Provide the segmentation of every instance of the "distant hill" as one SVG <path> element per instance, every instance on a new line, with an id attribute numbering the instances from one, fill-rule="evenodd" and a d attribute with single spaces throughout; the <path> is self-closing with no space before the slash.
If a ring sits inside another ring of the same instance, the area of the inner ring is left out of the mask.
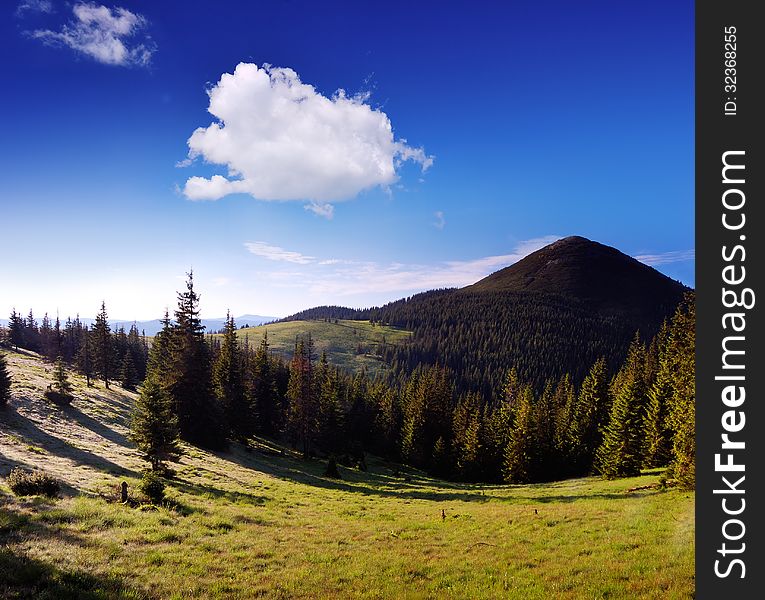
<path id="1" fill-rule="evenodd" d="M 371 309 L 356 310 L 339 307 L 319 307 L 302 312 L 285 319 L 367 319 L 414 331 L 411 340 L 406 344 L 384 349 L 384 358 L 395 373 L 408 373 L 419 364 L 444 364 L 454 371 L 458 390 L 478 389 L 488 396 L 497 394 L 508 368 L 515 367 L 523 379 L 541 387 L 546 380 L 568 373 L 580 381 L 595 360 L 604 355 L 613 368 L 622 360 L 636 330 L 647 341 L 655 334 L 664 319 L 671 315 L 687 290 L 685 286 L 611 247 L 580 237 L 569 237 L 557 241 L 533 253 L 514 264 L 462 289 L 433 290 Z"/>
<path id="2" fill-rule="evenodd" d="M 386 367 L 383 357 L 385 347 L 404 343 L 410 338 L 411 332 L 398 328 L 362 321 L 330 320 L 332 321 L 315 320 L 280 322 L 237 330 L 239 340 L 247 339 L 251 347 L 259 345 L 266 331 L 271 350 L 280 354 L 287 360 L 291 359 L 294 349 L 296 336 L 305 337 L 310 334 L 315 342 L 317 355 L 325 351 L 330 362 L 349 371 L 360 371 L 363 367 L 371 376 Z"/>

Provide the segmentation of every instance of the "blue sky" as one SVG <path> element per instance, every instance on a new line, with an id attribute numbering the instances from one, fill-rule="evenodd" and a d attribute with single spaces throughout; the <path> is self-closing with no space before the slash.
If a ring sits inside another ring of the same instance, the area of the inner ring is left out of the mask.
<path id="1" fill-rule="evenodd" d="M 576 234 L 609 244 L 688 284 L 694 284 L 693 95 L 693 3 L 597 2 L 419 3 L 297 2 L 119 2 L 115 4 L 27 0 L 3 3 L 0 36 L 4 124 L 0 144 L 2 226 L 0 315 L 16 309 L 92 315 L 104 298 L 112 315 L 121 319 L 152 319 L 173 303 L 186 271 L 193 266 L 206 316 L 249 313 L 280 316 L 321 303 L 367 306 L 435 287 L 466 285 L 556 238 Z"/>

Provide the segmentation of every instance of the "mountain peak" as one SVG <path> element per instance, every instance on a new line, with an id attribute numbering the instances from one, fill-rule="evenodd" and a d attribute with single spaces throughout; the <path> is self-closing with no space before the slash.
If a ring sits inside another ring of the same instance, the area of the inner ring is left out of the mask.
<path id="1" fill-rule="evenodd" d="M 686 288 L 681 284 L 616 249 L 580 236 L 569 236 L 556 241 L 534 252 L 512 265 L 494 273 L 463 290 L 473 292 L 534 292 L 556 294 L 585 301 L 593 307 L 642 312 L 648 307 L 675 305 L 680 301 Z"/>

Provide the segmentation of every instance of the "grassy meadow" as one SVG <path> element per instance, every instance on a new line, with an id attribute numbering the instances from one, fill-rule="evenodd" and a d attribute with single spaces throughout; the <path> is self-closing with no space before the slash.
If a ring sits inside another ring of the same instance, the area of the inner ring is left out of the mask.
<path id="1" fill-rule="evenodd" d="M 228 453 L 211 453 L 187 446 L 168 488 L 169 502 L 161 508 L 118 504 L 115 488 L 124 479 L 133 490 L 143 467 L 127 438 L 130 408 L 135 396 L 120 389 L 86 388 L 82 379 L 74 375 L 76 401 L 66 409 L 48 404 L 42 396 L 52 368 L 30 353 L 10 353 L 9 360 L 14 378 L 14 398 L 0 413 L 0 475 L 6 476 L 13 465 L 43 468 L 63 482 L 62 499 L 16 498 L 4 483 L 0 486 L 0 598 L 519 598 L 691 598 L 694 590 L 694 498 L 691 492 L 653 487 L 661 473 L 656 470 L 635 478 L 612 481 L 588 478 L 533 485 L 451 484 L 370 456 L 366 472 L 341 467 L 342 480 L 326 479 L 322 460 L 305 461 L 291 450 L 260 439 L 249 449 L 234 444 Z"/>
<path id="2" fill-rule="evenodd" d="M 266 332 L 272 350 L 290 359 L 293 353 L 296 337 L 305 337 L 310 333 L 316 345 L 317 355 L 326 352 L 330 363 L 350 371 L 359 371 L 363 366 L 371 375 L 386 366 L 380 359 L 382 344 L 397 344 L 406 343 L 412 332 L 391 326 L 375 324 L 365 321 L 338 320 L 337 322 L 317 321 L 289 321 L 239 329 L 237 333 L 240 340 L 247 338 L 251 346 L 258 346 Z"/>

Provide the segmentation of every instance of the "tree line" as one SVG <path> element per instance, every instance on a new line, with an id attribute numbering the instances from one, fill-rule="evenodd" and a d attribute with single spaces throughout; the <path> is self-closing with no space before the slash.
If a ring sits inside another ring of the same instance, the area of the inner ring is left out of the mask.
<path id="1" fill-rule="evenodd" d="M 541 389 L 513 367 L 505 371 L 498 390 L 486 395 L 480 386 L 464 391 L 455 383 L 454 371 L 442 363 L 416 365 L 409 374 L 393 378 L 349 373 L 329 363 L 326 355 L 318 355 L 311 335 L 297 339 L 290 362 L 270 351 L 267 334 L 255 347 L 237 337 L 235 320 L 228 316 L 221 336 L 206 336 L 199 315 L 200 300 L 190 273 L 172 317 L 166 312 L 162 329 L 149 344 L 132 328 L 128 334 L 110 332 L 104 305 L 89 329 L 75 321 L 51 331 L 64 331 L 52 354 L 69 357 L 70 364 L 86 375 L 98 376 L 106 384 L 115 378 L 116 366 L 131 361 L 145 373 L 133 414 L 133 440 L 154 471 L 161 471 L 180 451 L 179 440 L 214 449 L 224 449 L 230 440 L 247 443 L 257 434 L 285 441 L 307 456 L 320 456 L 364 468 L 367 451 L 454 480 L 520 483 L 546 481 L 595 473 L 608 477 L 633 476 L 645 467 L 670 467 L 670 474 L 686 486 L 694 485 L 694 347 L 695 309 L 690 295 L 647 344 L 636 334 L 622 363 L 611 369 L 605 357 L 595 358 L 580 383 L 569 373 L 547 379 Z M 15 335 L 9 326 L 10 343 L 31 339 L 35 320 L 29 316 Z M 68 347 L 67 334 L 78 342 Z M 474 357 L 467 352 L 463 358 L 469 363 Z"/>

